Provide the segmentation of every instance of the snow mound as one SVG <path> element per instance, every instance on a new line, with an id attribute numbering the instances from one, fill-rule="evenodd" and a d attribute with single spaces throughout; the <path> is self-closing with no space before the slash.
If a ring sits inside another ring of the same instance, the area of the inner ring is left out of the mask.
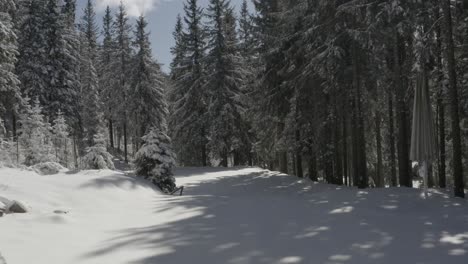
<path id="1" fill-rule="evenodd" d="M 43 162 L 45 163 L 40 163 L 33 166 L 32 167 L 33 170 L 37 173 L 41 175 L 52 175 L 57 174 L 62 171 L 64 171 L 67 169 L 58 163 L 54 162 Z"/>

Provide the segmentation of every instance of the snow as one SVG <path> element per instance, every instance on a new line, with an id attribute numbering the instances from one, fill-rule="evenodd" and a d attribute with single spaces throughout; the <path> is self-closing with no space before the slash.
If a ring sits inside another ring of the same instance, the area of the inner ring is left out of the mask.
<path id="1" fill-rule="evenodd" d="M 94 263 L 138 263 L 142 264 L 203 263 L 385 263 L 465 263 L 468 256 L 468 202 L 464 200 L 450 197 L 442 191 L 432 189 L 427 200 L 417 189 L 397 188 L 360 190 L 352 188 L 321 184 L 255 168 L 185 168 L 176 170 L 177 185 L 185 185 L 184 196 L 166 196 L 143 180 L 111 170 L 71 172 L 64 172 L 49 176 L 41 176 L 31 171 L 3 168 L 0 172 L 0 196 L 25 203 L 31 211 L 25 214 L 10 214 L 0 218 L 0 253 L 9 264 Z"/>

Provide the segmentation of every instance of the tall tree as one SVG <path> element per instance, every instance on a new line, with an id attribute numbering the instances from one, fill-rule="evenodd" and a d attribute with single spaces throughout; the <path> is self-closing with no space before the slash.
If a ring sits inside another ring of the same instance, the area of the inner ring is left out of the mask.
<path id="1" fill-rule="evenodd" d="M 129 87 L 128 76 L 130 76 L 130 65 L 132 58 L 131 40 L 130 38 L 131 28 L 129 24 L 128 17 L 123 1 L 120 5 L 113 24 L 113 29 L 115 32 L 115 36 L 114 40 L 115 45 L 113 51 L 111 65 L 113 77 L 113 85 L 116 94 L 112 98 L 116 107 L 116 116 L 123 131 L 124 147 L 124 153 L 125 161 L 128 162 L 128 113 L 127 108 Z"/>
<path id="2" fill-rule="evenodd" d="M 100 130 L 102 116 L 101 113 L 101 102 L 99 92 L 98 74 L 96 69 L 97 61 L 97 41 L 98 29 L 95 20 L 95 14 L 93 5 L 91 0 L 88 0 L 87 4 L 85 8 L 79 25 L 80 37 L 80 58 L 81 96 L 83 128 L 84 128 L 86 141 L 88 146 L 93 146 L 94 144 L 93 140 L 95 136 Z"/>
<path id="3" fill-rule="evenodd" d="M 452 158 L 454 185 L 454 195 L 460 197 L 465 197 L 462 160 L 462 152 L 460 128 L 459 103 L 457 85 L 456 63 L 455 58 L 455 51 L 453 37 L 452 14 L 450 4 L 450 0 L 442 0 L 440 2 L 444 18 L 444 28 L 446 51 L 446 55 L 448 71 L 449 87 L 448 91 L 450 106 L 451 125 L 452 147 Z"/>
<path id="4" fill-rule="evenodd" d="M 187 165 L 197 165 L 206 166 L 208 161 L 207 144 L 207 136 L 208 134 L 206 112 L 207 112 L 207 92 L 204 88 L 205 80 L 202 60 L 205 54 L 205 36 L 202 26 L 202 10 L 198 5 L 198 0 L 187 0 L 184 6 L 186 30 L 183 35 L 184 43 L 185 55 L 182 60 L 180 68 L 183 72 L 175 81 L 175 86 L 172 92 L 180 96 L 173 102 L 171 117 L 171 129 L 176 151 L 182 164 Z"/>
<path id="5" fill-rule="evenodd" d="M 14 24 L 12 19 L 12 15 L 16 11 L 16 6 L 14 0 L 5 0 L 0 3 L 0 119 L 7 120 L 11 120 L 11 123 L 16 123 L 16 116 L 19 104 L 21 100 L 20 91 L 19 87 L 20 83 L 15 71 L 15 65 L 17 61 L 18 49 L 17 37 L 14 31 Z M 9 136 L 7 134 L 3 136 Z"/>
<path id="6" fill-rule="evenodd" d="M 136 25 L 135 39 L 134 44 L 137 52 L 135 57 L 131 83 L 131 89 L 129 101 L 131 112 L 131 119 L 136 130 L 136 137 L 140 138 L 149 132 L 149 128 L 156 128 L 161 131 L 167 131 L 166 119 L 168 112 L 168 108 L 164 91 L 166 81 L 157 62 L 152 58 L 151 45 L 149 38 L 149 34 L 146 28 L 148 24 L 143 16 L 140 16 Z"/>
<path id="7" fill-rule="evenodd" d="M 240 113 L 241 107 L 239 100 L 241 96 L 241 88 L 243 84 L 243 76 L 242 63 L 238 48 L 238 43 L 236 33 L 236 22 L 229 1 L 223 0 L 211 0 L 207 10 L 207 16 L 209 21 L 209 25 L 207 30 L 209 51 L 206 60 L 206 69 L 209 73 L 206 78 L 206 87 L 210 94 L 209 98 L 210 141 L 209 145 L 212 153 L 215 157 L 221 158 L 223 166 L 228 166 L 228 154 L 235 153 L 240 144 L 243 140 L 243 121 Z"/>
<path id="8" fill-rule="evenodd" d="M 115 45 L 114 40 L 113 20 L 110 8 L 111 7 L 107 6 L 103 20 L 103 33 L 102 31 L 103 39 L 102 44 L 99 51 L 98 66 L 100 97 L 103 103 L 103 112 L 108 124 L 108 130 L 109 144 L 111 148 L 114 148 L 114 129 L 115 111 L 118 105 L 112 105 L 116 102 L 113 100 L 114 93 L 112 68 L 113 50 Z"/>

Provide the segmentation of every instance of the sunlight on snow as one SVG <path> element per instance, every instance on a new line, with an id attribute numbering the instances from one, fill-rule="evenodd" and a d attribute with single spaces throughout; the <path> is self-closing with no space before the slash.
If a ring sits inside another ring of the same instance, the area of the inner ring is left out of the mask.
<path id="1" fill-rule="evenodd" d="M 353 211 L 354 209 L 354 207 L 350 206 L 346 206 L 344 207 L 338 208 L 331 211 L 328 213 L 332 214 L 349 213 Z"/>

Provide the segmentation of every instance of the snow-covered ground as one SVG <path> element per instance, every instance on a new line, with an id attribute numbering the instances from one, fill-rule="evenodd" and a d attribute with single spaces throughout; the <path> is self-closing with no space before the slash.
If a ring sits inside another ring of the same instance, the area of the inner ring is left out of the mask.
<path id="1" fill-rule="evenodd" d="M 84 263 L 88 264 L 127 263 L 137 264 L 228 263 L 357 263 L 468 263 L 468 204 L 466 200 L 451 198 L 434 190 L 426 201 L 416 189 L 374 189 L 362 190 L 300 181 L 296 178 L 254 168 L 220 169 L 177 169 L 177 183 L 186 187 L 183 197 L 163 195 L 144 181 L 114 171 L 85 171 L 78 173 L 63 173 L 51 176 L 40 176 L 32 172 L 0 168 L 0 196 L 22 201 L 31 208 L 30 213 L 9 215 L 0 218 L 0 252 L 8 264 L 67 264 Z M 68 214 L 56 214 L 56 210 L 68 211 Z"/>

